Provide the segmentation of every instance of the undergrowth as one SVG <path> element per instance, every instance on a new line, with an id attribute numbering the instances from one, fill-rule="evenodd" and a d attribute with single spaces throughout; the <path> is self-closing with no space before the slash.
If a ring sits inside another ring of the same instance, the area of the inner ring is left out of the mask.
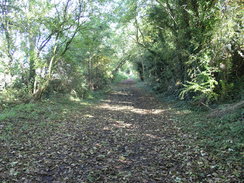
<path id="1" fill-rule="evenodd" d="M 90 93 L 88 97 L 84 99 L 75 98 L 70 95 L 53 95 L 48 99 L 44 99 L 38 102 L 32 103 L 12 104 L 6 107 L 2 110 L 0 110 L 0 141 L 4 141 L 6 142 L 12 140 L 19 140 L 15 137 L 27 138 L 30 132 L 33 132 L 31 136 L 41 136 L 50 133 L 58 127 L 61 127 L 63 120 L 69 120 L 71 116 L 76 114 L 78 110 L 84 107 L 100 101 L 109 90 L 108 89 Z M 46 128 L 45 131 L 41 129 Z"/>
<path id="2" fill-rule="evenodd" d="M 209 118 L 206 116 L 210 113 L 208 111 L 192 109 L 188 106 L 177 106 L 177 102 L 171 104 L 172 112 L 174 119 L 181 128 L 188 133 L 194 134 L 197 138 L 196 144 L 205 149 L 213 155 L 222 160 L 226 162 L 234 162 L 239 164 L 242 160 L 244 144 L 244 120 L 243 116 L 244 114 L 244 110 L 242 109 L 237 110 L 230 114 L 227 114 L 219 118 Z"/>
<path id="3" fill-rule="evenodd" d="M 184 101 L 177 100 L 175 97 L 169 96 L 165 96 L 161 94 L 157 95 L 148 87 L 143 83 L 139 83 L 138 86 L 146 90 L 157 97 L 161 101 L 169 105 L 170 111 L 172 118 L 176 123 L 183 131 L 197 138 L 196 139 L 193 144 L 202 148 L 212 155 L 213 157 L 217 158 L 223 162 L 223 165 L 232 166 L 241 166 L 243 162 L 244 150 L 244 110 L 243 108 L 235 110 L 234 112 L 224 115 L 218 118 L 207 117 L 210 112 L 206 107 L 197 107 L 190 104 Z M 217 107 L 222 107 L 220 106 L 214 106 Z"/>

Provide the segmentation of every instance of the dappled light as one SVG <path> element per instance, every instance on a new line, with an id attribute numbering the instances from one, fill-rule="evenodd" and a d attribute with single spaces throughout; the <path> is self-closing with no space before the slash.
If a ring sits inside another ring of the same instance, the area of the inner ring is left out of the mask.
<path id="1" fill-rule="evenodd" d="M 150 134 L 145 134 L 145 136 L 155 139 L 158 139 L 160 137 Z"/>
<path id="2" fill-rule="evenodd" d="M 120 105 L 115 105 L 104 103 L 104 104 L 98 107 L 98 108 L 105 109 L 113 111 L 123 111 L 127 112 L 126 111 L 139 114 L 161 114 L 166 110 L 156 109 L 144 109 L 136 108 L 132 106 L 129 106 L 133 104 L 131 103 L 125 103 L 128 105 L 121 105 L 121 103 L 118 104 Z M 122 102 L 122 104 L 126 104 L 124 103 Z"/>
<path id="3" fill-rule="evenodd" d="M 95 116 L 88 114 L 86 114 L 82 116 L 89 118 L 93 118 Z"/>
<path id="4" fill-rule="evenodd" d="M 127 98 L 132 97 L 133 97 L 133 94 L 123 91 L 115 91 L 117 92 L 112 92 L 110 95 L 112 96 L 121 98 L 121 100 L 120 101 L 116 101 L 116 103 L 113 103 L 113 101 L 108 99 L 104 100 L 102 100 L 103 104 L 98 106 L 96 106 L 100 109 L 104 109 L 114 111 L 122 111 L 132 113 L 142 114 L 143 115 L 154 114 L 158 115 L 163 113 L 166 110 L 160 109 L 150 108 L 150 106 L 147 107 L 149 107 L 148 109 L 135 107 L 137 104 L 130 101 L 125 101 L 126 99 Z M 149 96 L 145 98 L 151 100 L 152 98 L 153 97 Z M 131 86 L 132 84 L 133 86 L 133 82 L 129 82 Z M 144 96 L 142 98 L 138 98 L 138 99 L 142 99 L 146 97 Z M 128 82 L 127 80 L 126 82 Z M 127 97 L 125 98 L 123 97 Z"/>
<path id="5" fill-rule="evenodd" d="M 131 128 L 132 126 L 132 124 L 126 123 L 123 121 L 116 121 L 115 124 L 112 125 L 119 128 Z"/>
<path id="6" fill-rule="evenodd" d="M 243 2 L 239 0 L 106 0 L 0 0 L 0 183 L 158 183 L 237 183 L 242 182 L 244 131 L 243 120 L 244 92 Z"/>
<path id="7" fill-rule="evenodd" d="M 6 168 L 4 168 L 4 174 L 0 174 L 5 180 L 9 180 L 15 177 L 27 180 L 42 182 L 49 180 L 77 180 L 81 181 L 91 179 L 95 182 L 122 182 L 125 180 L 131 182 L 144 182 L 154 180 L 170 182 L 174 181 L 176 176 L 186 180 L 193 179 L 185 176 L 190 173 L 198 175 L 198 169 L 194 169 L 197 163 L 206 165 L 201 168 L 201 172 L 212 170 L 207 179 L 208 180 L 217 178 L 223 174 L 222 169 L 214 168 L 217 161 L 211 158 L 204 150 L 198 147 L 191 146 L 189 145 L 195 141 L 195 137 L 182 132 L 171 119 L 172 111 L 171 110 L 141 88 L 137 88 L 134 83 L 129 85 L 119 85 L 98 104 L 86 105 L 72 101 L 65 101 L 61 102 L 58 110 L 52 107 L 47 104 L 42 107 L 43 110 L 50 108 L 49 112 L 44 115 L 40 124 L 34 121 L 29 122 L 30 118 L 27 115 L 28 121 L 22 122 L 20 118 L 18 124 L 21 128 L 15 127 L 10 127 L 6 122 L 0 130 L 8 125 L 8 128 L 14 128 L 15 134 L 22 137 L 14 140 L 15 144 L 20 144 L 14 146 L 7 143 L 11 138 L 4 139 L 2 147 L 6 148 L 1 152 L 2 162 Z M 11 173 L 8 172 L 7 164 L 10 160 L 15 163 Z M 176 115 L 190 114 L 188 109 Z M 200 175 L 193 177 L 196 181 L 202 178 Z M 27 110 L 32 111 L 33 104 Z M 31 174 L 25 174 L 26 168 Z M 234 177 L 226 175 L 231 180 Z M 22 107 L 18 111 L 25 111 Z M 31 134 L 32 138 L 27 140 Z M 19 156 L 22 157 L 20 161 Z"/>

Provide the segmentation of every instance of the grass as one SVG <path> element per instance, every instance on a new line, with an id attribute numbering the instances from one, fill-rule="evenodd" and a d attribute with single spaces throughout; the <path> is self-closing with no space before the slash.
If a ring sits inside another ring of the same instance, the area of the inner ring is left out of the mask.
<path id="1" fill-rule="evenodd" d="M 244 140 L 244 109 L 239 109 L 229 114 L 224 115 L 220 118 L 207 118 L 209 112 L 202 108 L 193 107 L 185 102 L 174 100 L 170 97 L 166 98 L 158 95 L 158 99 L 163 100 L 162 105 L 168 104 L 169 106 L 171 117 L 180 128 L 187 133 L 195 137 L 194 144 L 191 145 L 200 147 L 219 160 L 223 161 L 223 166 L 229 166 L 230 169 L 233 166 L 240 166 L 243 160 Z M 72 120 L 72 116 L 76 115 L 80 109 L 100 101 L 109 90 L 107 90 L 91 93 L 87 99 L 82 100 L 68 96 L 60 95 L 56 95 L 50 98 L 37 103 L 21 104 L 6 108 L 2 111 L 0 111 L 0 142 L 15 144 L 20 144 L 27 141 L 42 138 L 63 127 L 63 121 Z M 143 83 L 138 83 L 138 87 L 143 87 L 149 91 L 149 89 L 145 87 Z"/>
<path id="2" fill-rule="evenodd" d="M 195 137 L 194 144 L 191 145 L 197 146 L 205 150 L 212 156 L 223 162 L 223 166 L 228 166 L 229 169 L 233 166 L 241 167 L 243 162 L 244 150 L 244 109 L 239 109 L 229 114 L 224 115 L 219 118 L 209 118 L 207 117 L 210 112 L 206 110 L 206 108 L 197 107 L 193 106 L 186 102 L 177 100 L 173 97 L 169 96 L 165 96 L 161 94 L 157 95 L 148 87 L 143 83 L 139 83 L 138 86 L 145 89 L 156 96 L 160 100 L 165 104 L 166 103 L 169 105 L 171 116 L 177 125 L 186 133 L 190 134 Z"/>
<path id="3" fill-rule="evenodd" d="M 228 114 L 219 118 L 206 118 L 209 112 L 200 110 L 197 111 L 189 108 L 186 104 L 186 106 L 177 107 L 177 103 L 172 103 L 172 112 L 174 116 L 174 119 L 177 123 L 183 130 L 196 136 L 197 137 L 196 144 L 210 152 L 215 156 L 226 161 L 238 163 L 242 161 L 243 152 L 244 144 L 244 127 L 243 123 L 244 123 L 242 115 L 243 115 L 244 111 L 243 109 L 236 110 L 232 114 Z"/>
<path id="4" fill-rule="evenodd" d="M 69 124 L 80 118 L 82 113 L 81 109 L 89 105 L 99 102 L 109 90 L 104 90 L 91 93 L 86 100 L 81 100 L 70 96 L 58 95 L 53 96 L 48 99 L 36 103 L 20 104 L 7 108 L 0 112 L 0 142 L 3 148 L 1 153 L 7 155 L 11 152 L 21 152 L 22 155 L 26 157 L 37 154 L 43 150 L 46 146 L 43 146 L 43 141 L 53 141 L 52 136 L 53 132 L 57 132 L 68 137 L 70 132 L 67 128 Z M 205 150 L 212 157 L 213 157 L 219 160 L 215 162 L 223 162 L 222 164 L 216 163 L 216 166 L 223 166 L 224 168 L 220 170 L 233 169 L 236 177 L 240 177 L 240 168 L 242 164 L 244 133 L 243 116 L 244 112 L 242 108 L 230 114 L 217 118 L 208 118 L 206 117 L 209 112 L 201 108 L 195 108 L 185 102 L 174 100 L 170 97 L 165 100 L 165 97 L 159 96 L 157 97 L 163 100 L 162 105 L 168 104 L 169 112 L 171 117 L 179 127 L 194 138 L 194 143 L 189 145 L 199 147 Z M 14 166 L 14 163 L 17 162 L 19 157 L 16 156 L 10 164 L 5 161 L 9 161 L 9 157 L 0 157 L 0 162 L 4 162 L 10 166 Z M 14 175 L 18 173 L 16 169 L 10 167 L 6 167 L 10 170 L 10 175 Z M 142 83 L 138 83 L 138 87 L 145 87 Z M 34 167 L 37 165 L 33 164 L 30 166 Z M 25 163 L 32 163 L 29 160 Z M 202 172 L 200 168 L 198 172 Z"/>
<path id="5" fill-rule="evenodd" d="M 49 152 L 49 143 L 52 143 L 52 148 L 56 148 L 61 142 L 65 144 L 67 139 L 71 138 L 70 129 L 70 124 L 74 122 L 78 124 L 84 110 L 83 109 L 90 105 L 93 105 L 102 100 L 109 89 L 105 89 L 99 91 L 91 92 L 86 99 L 80 99 L 70 95 L 54 95 L 35 103 L 12 103 L 4 106 L 4 109 L 0 110 L 0 144 L 1 148 L 0 155 L 0 179 L 5 178 L 11 180 L 15 180 L 23 175 L 24 171 L 28 177 L 28 172 L 38 168 L 39 162 L 34 160 L 36 156 L 41 157 L 43 152 Z M 47 160 L 49 157 L 45 157 Z"/>
<path id="6" fill-rule="evenodd" d="M 10 142 L 14 142 L 18 143 L 20 139 L 24 139 L 30 136 L 29 132 L 33 132 L 32 136 L 41 136 L 46 135 L 52 131 L 55 130 L 63 125 L 62 121 L 65 120 L 71 116 L 76 114 L 80 109 L 87 106 L 100 101 L 105 95 L 105 93 L 109 91 L 108 89 L 104 90 L 90 93 L 87 99 L 80 99 L 72 97 L 68 95 L 55 95 L 48 99 L 43 100 L 35 103 L 19 104 L 8 106 L 4 110 L 0 111 L 0 141 L 3 141 L 5 143 Z"/>
<path id="7" fill-rule="evenodd" d="M 139 80 L 138 77 L 139 76 L 133 75 L 129 75 L 123 72 L 118 72 L 115 76 L 113 80 L 113 83 L 119 83 L 125 80 L 130 79 Z"/>

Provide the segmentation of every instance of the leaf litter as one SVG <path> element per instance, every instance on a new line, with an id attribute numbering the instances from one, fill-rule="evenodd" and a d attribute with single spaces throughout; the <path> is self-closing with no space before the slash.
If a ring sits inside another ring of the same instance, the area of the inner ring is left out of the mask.
<path id="1" fill-rule="evenodd" d="M 124 83 L 117 86 L 104 100 L 97 104 L 79 108 L 78 106 L 71 113 L 66 113 L 65 118 L 56 120 L 55 119 L 50 122 L 44 120 L 41 124 L 37 125 L 37 120 L 27 122 L 32 128 L 23 128 L 26 122 L 15 120 L 19 127 L 13 129 L 13 138 L 0 140 L 0 178 L 1 182 L 22 182 L 26 183 L 33 182 L 53 183 L 64 182 L 81 182 L 85 183 L 100 182 L 136 183 L 177 182 L 241 182 L 241 179 L 235 175 L 235 169 L 231 170 L 225 168 L 214 158 L 197 146 L 193 146 L 194 136 L 183 133 L 171 119 L 167 104 L 163 104 L 146 92 L 132 83 L 128 84 Z"/>

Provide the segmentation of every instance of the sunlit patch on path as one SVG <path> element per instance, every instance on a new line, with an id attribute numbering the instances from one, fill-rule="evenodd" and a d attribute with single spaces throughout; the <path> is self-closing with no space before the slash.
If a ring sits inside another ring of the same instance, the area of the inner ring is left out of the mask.
<path id="1" fill-rule="evenodd" d="M 7 166 L 7 160 L 13 163 L 0 171 L 0 177 L 5 180 L 21 180 L 17 182 L 42 182 L 46 183 L 61 182 L 80 182 L 91 183 L 95 182 L 122 183 L 145 183 L 198 182 L 221 182 L 223 179 L 217 179 L 221 173 L 221 169 L 216 168 L 215 163 L 206 153 L 197 147 L 190 146 L 191 142 L 194 138 L 182 132 L 172 121 L 170 111 L 166 104 L 162 104 L 152 96 L 141 89 L 136 87 L 133 81 L 123 83 L 118 86 L 104 99 L 100 103 L 83 108 L 77 109 L 76 113 L 68 117 L 65 121 L 61 121 L 61 126 L 54 131 L 50 132 L 47 137 L 43 137 L 33 142 L 29 139 L 29 144 L 23 149 L 12 149 L 5 153 L 9 159 L 5 159 L 3 163 Z M 19 162 L 19 156 L 23 159 Z M 32 144 L 37 141 L 39 144 Z"/>
<path id="2" fill-rule="evenodd" d="M 154 109 L 149 109 L 151 110 L 136 108 L 132 106 L 124 105 L 115 105 L 105 104 L 107 103 L 103 104 L 99 106 L 98 107 L 98 108 L 105 109 L 113 111 L 129 111 L 134 113 L 143 114 L 161 114 L 166 110 Z"/>

